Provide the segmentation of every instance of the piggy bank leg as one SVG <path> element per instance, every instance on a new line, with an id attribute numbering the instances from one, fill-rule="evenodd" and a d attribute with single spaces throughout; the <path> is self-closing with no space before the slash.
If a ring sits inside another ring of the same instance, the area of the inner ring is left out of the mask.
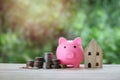
<path id="1" fill-rule="evenodd" d="M 78 64 L 74 64 L 73 67 L 75 68 L 79 68 L 81 66 Z"/>

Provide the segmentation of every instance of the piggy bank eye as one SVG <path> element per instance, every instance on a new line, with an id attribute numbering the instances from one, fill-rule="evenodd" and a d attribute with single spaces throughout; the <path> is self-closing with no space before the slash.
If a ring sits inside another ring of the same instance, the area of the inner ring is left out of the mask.
<path id="1" fill-rule="evenodd" d="M 72 46 L 75 48 L 76 48 L 76 46 Z"/>
<path id="2" fill-rule="evenodd" d="M 63 47 L 66 48 L 66 46 Z"/>

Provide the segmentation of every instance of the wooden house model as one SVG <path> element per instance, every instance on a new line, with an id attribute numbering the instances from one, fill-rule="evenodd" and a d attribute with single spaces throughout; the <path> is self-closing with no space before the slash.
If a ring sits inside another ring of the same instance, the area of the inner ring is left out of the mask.
<path id="1" fill-rule="evenodd" d="M 84 53 L 85 57 L 84 60 L 85 68 L 102 68 L 102 50 L 94 39 L 92 39 L 88 45 L 85 50 L 85 55 Z"/>

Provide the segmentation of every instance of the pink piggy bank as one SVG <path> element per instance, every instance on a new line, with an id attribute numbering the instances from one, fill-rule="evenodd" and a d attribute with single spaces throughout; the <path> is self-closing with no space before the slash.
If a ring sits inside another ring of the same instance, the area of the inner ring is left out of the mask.
<path id="1" fill-rule="evenodd" d="M 70 65 L 75 68 L 79 68 L 81 62 L 82 62 L 84 55 L 83 49 L 82 46 L 82 42 L 80 37 L 78 37 L 73 40 L 67 40 L 63 37 L 60 37 L 59 40 L 59 44 L 56 51 L 56 55 L 57 59 L 59 59 L 61 62 L 61 64 L 66 64 L 67 66 Z"/>

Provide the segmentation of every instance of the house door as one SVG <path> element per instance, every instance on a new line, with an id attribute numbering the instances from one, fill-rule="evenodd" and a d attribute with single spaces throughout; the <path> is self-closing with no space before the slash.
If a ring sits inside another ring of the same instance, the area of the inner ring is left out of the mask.
<path id="1" fill-rule="evenodd" d="M 88 63 L 88 68 L 91 68 L 91 63 Z"/>

